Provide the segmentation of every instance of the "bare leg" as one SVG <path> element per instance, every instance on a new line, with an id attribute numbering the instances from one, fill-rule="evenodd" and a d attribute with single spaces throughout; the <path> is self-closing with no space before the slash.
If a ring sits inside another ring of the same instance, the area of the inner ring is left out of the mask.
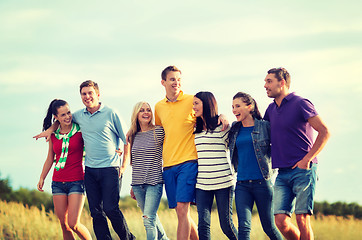
<path id="1" fill-rule="evenodd" d="M 299 230 L 300 230 L 300 240 L 313 240 L 314 238 L 314 236 L 313 231 L 311 226 L 310 215 L 308 214 L 297 214 L 296 217 L 297 222 Z"/>
<path id="2" fill-rule="evenodd" d="M 189 219 L 191 224 L 191 228 L 190 239 L 193 240 L 197 240 L 199 239 L 198 235 L 198 231 L 197 226 L 189 214 Z"/>
<path id="3" fill-rule="evenodd" d="M 194 240 L 198 240 L 198 237 L 196 225 L 190 216 L 190 204 L 189 202 L 185 203 L 181 202 L 177 202 L 176 212 L 177 214 L 178 219 L 177 238 L 179 240 L 186 240 L 190 239 Z"/>
<path id="4" fill-rule="evenodd" d="M 291 222 L 291 218 L 288 215 L 284 214 L 276 214 L 275 217 L 275 222 L 278 228 L 285 238 L 289 240 L 299 240 L 300 236 L 300 232 L 296 226 Z"/>
<path id="5" fill-rule="evenodd" d="M 68 223 L 71 229 L 77 234 L 80 239 L 84 240 L 88 240 L 92 239 L 90 234 L 88 230 L 84 225 L 80 223 L 80 216 L 83 208 L 85 197 L 84 195 L 80 194 L 72 194 L 68 196 Z"/>
<path id="6" fill-rule="evenodd" d="M 65 195 L 55 195 L 53 196 L 54 208 L 55 212 L 60 222 L 62 230 L 64 240 L 75 240 L 71 229 L 68 224 L 68 197 Z"/>

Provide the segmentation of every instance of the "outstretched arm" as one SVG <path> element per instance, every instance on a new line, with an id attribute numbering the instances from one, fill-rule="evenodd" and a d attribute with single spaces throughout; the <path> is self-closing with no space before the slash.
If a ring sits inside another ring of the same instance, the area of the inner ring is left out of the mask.
<path id="1" fill-rule="evenodd" d="M 310 165 L 310 163 L 321 151 L 324 147 L 328 140 L 330 136 L 330 133 L 328 129 L 319 116 L 320 115 L 318 115 L 308 119 L 309 124 L 318 132 L 318 135 L 312 147 L 309 152 L 305 155 L 303 159 L 296 163 L 293 167 L 293 168 L 298 167 L 304 169 L 308 169 Z"/>
<path id="2" fill-rule="evenodd" d="M 57 121 L 55 121 L 48 129 L 33 137 L 34 138 L 37 140 L 40 138 L 45 137 L 47 142 L 50 140 L 50 137 L 53 132 L 56 131 L 59 126 L 59 122 Z"/>

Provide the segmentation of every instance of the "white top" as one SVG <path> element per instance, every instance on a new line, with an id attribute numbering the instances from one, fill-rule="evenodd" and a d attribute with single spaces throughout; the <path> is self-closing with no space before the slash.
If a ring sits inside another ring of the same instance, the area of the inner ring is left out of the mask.
<path id="1" fill-rule="evenodd" d="M 204 190 L 215 190 L 229 187 L 234 184 L 234 176 L 231 167 L 230 163 L 227 157 L 227 141 L 228 135 L 230 128 L 224 131 L 221 131 L 223 125 L 219 125 L 212 133 L 203 130 L 201 133 L 195 133 L 195 143 L 197 151 L 198 157 L 198 174 L 197 179 L 196 188 Z"/>

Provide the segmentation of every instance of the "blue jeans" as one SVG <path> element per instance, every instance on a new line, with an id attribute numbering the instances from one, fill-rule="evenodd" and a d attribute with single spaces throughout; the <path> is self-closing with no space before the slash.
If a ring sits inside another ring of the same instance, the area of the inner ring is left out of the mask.
<path id="1" fill-rule="evenodd" d="M 66 182 L 62 182 L 52 181 L 51 187 L 52 189 L 52 194 L 55 195 L 64 195 L 79 194 L 84 195 L 85 193 L 84 181 L 83 180 L 79 180 L 79 181 Z"/>
<path id="2" fill-rule="evenodd" d="M 136 185 L 132 186 L 133 191 L 137 201 L 138 205 L 142 211 L 143 215 L 143 222 L 146 230 L 147 240 L 155 240 L 157 239 L 168 240 L 167 236 L 159 219 L 157 213 L 162 195 L 163 189 L 163 184 L 158 184 L 153 186 L 153 185 L 144 184 L 142 185 Z"/>
<path id="3" fill-rule="evenodd" d="M 280 169 L 275 183 L 275 187 L 274 214 L 286 214 L 291 216 L 294 210 L 296 214 L 313 214 L 314 200 L 315 190 L 317 178 L 317 164 L 312 164 L 311 169 L 302 169 L 297 167 L 293 169 Z"/>
<path id="4" fill-rule="evenodd" d="M 250 239 L 251 222 L 252 212 L 253 206 L 255 201 L 258 211 L 260 220 L 264 231 L 270 239 L 276 239 L 281 240 L 283 239 L 281 234 L 276 227 L 274 220 L 273 209 L 273 187 L 271 181 L 262 179 L 260 180 L 254 180 L 238 181 L 236 186 L 235 195 L 235 200 L 239 226 L 238 229 L 238 240 L 246 239 Z"/>
<path id="5" fill-rule="evenodd" d="M 215 196 L 216 200 L 220 226 L 224 234 L 230 239 L 237 240 L 237 232 L 232 220 L 232 202 L 234 190 L 233 186 L 230 187 L 216 190 L 212 190 L 208 191 L 206 190 L 196 189 L 196 201 L 198 214 L 199 218 L 198 223 L 198 231 L 200 240 L 211 239 L 210 234 L 210 226 L 211 210 L 213 202 Z"/>
<path id="6" fill-rule="evenodd" d="M 106 216 L 108 217 L 115 231 L 118 235 L 120 239 L 136 239 L 129 230 L 125 219 L 119 208 L 120 179 L 119 178 L 119 168 L 114 167 L 102 168 L 94 168 L 86 167 L 85 170 L 84 180 L 86 189 L 86 193 L 92 218 L 93 218 L 93 228 L 97 239 L 112 239 L 108 226 Z"/>

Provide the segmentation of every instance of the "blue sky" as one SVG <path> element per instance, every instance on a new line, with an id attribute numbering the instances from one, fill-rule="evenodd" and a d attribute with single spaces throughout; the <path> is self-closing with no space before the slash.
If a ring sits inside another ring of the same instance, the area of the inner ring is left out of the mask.
<path id="1" fill-rule="evenodd" d="M 40 132 L 43 118 L 49 102 L 55 98 L 62 98 L 68 101 L 72 110 L 82 108 L 78 87 L 83 80 L 92 79 L 100 85 L 101 101 L 116 108 L 128 124 L 133 104 L 144 99 L 153 105 L 164 96 L 164 90 L 160 83 L 160 74 L 163 68 L 169 65 L 177 65 L 183 72 L 182 88 L 185 92 L 191 94 L 204 90 L 213 92 L 218 101 L 220 112 L 228 116 L 230 121 L 235 121 L 231 111 L 232 96 L 238 91 L 248 92 L 256 99 L 263 114 L 271 99 L 266 97 L 263 81 L 269 68 L 282 66 L 287 68 L 292 77 L 291 90 L 311 100 L 333 135 L 319 157 L 319 178 L 316 200 L 356 202 L 362 204 L 362 188 L 359 183 L 362 166 L 359 150 L 361 146 L 362 96 L 362 28 L 361 1 L 307 1 L 291 3 L 287 1 L 136 1 L 0 1 L 0 99 L 3 105 L 0 121 L 1 140 L 0 166 L 1 178 L 9 177 L 15 190 L 19 187 L 35 188 L 47 153 L 47 145 L 44 140 L 35 141 L 31 137 Z M 127 169 L 122 194 L 128 194 L 131 169 Z M 51 176 L 49 175 L 46 184 L 49 192 Z"/>

